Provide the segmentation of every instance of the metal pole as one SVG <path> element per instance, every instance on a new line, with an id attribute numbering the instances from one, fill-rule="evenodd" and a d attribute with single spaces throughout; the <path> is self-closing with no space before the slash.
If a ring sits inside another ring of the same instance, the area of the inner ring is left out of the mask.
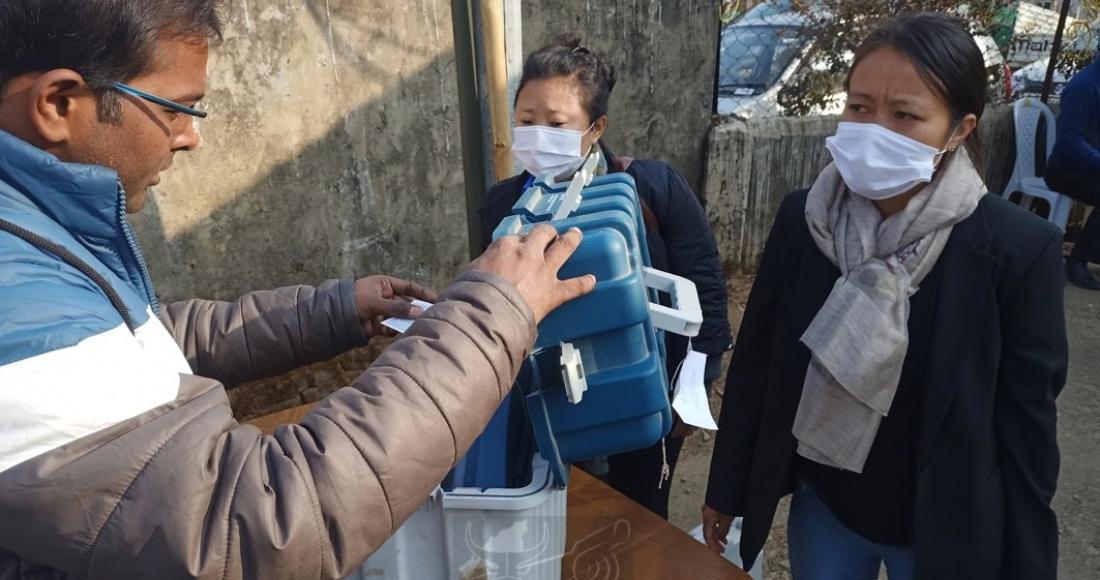
<path id="1" fill-rule="evenodd" d="M 452 0 L 452 12 L 461 133 L 469 249 L 471 259 L 480 255 L 483 244 L 479 211 L 483 204 L 486 190 L 486 182 L 483 170 L 484 164 L 483 145 L 481 133 L 482 122 L 478 95 L 477 68 L 475 54 L 473 14 L 470 0 Z"/>
<path id="2" fill-rule="evenodd" d="M 504 4 L 502 0 L 481 0 L 481 25 L 487 81 L 484 93 L 488 101 L 491 141 L 490 146 L 495 180 L 500 181 L 512 176 L 511 136 L 510 105 L 508 100 L 509 84 L 506 49 Z"/>
<path id="3" fill-rule="evenodd" d="M 1063 34 L 1070 6 L 1070 0 L 1063 0 L 1061 6 L 1059 21 L 1057 26 L 1041 95 L 1041 102 L 1047 103 L 1052 92 L 1054 75 L 1060 55 Z"/>

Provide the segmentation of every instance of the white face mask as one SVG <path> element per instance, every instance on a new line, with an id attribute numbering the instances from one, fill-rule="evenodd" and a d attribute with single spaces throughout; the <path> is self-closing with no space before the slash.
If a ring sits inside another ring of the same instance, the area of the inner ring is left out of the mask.
<path id="1" fill-rule="evenodd" d="M 826 146 L 833 158 L 836 167 L 850 191 L 871 200 L 883 200 L 902 194 L 923 183 L 931 183 L 939 156 L 947 149 L 937 149 L 873 123 L 841 122 L 835 135 L 826 139 Z M 955 136 L 956 127 L 948 141 Z"/>
<path id="2" fill-rule="evenodd" d="M 583 163 L 586 155 L 582 153 L 582 138 L 592 127 L 585 131 L 536 125 L 513 127 L 513 137 L 512 152 L 519 165 L 535 177 L 549 176 L 555 178 L 574 173 Z"/>

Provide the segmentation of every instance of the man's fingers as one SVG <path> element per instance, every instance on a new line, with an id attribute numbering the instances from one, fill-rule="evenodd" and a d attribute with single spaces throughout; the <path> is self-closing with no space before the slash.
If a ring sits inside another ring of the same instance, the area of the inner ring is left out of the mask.
<path id="1" fill-rule="evenodd" d="M 716 523 L 711 518 L 704 517 L 703 528 L 705 542 L 711 550 L 719 554 L 723 552 L 723 547 L 718 538 Z"/>
<path id="2" fill-rule="evenodd" d="M 704 540 L 707 546 L 712 550 L 717 551 L 716 543 L 714 540 L 715 536 L 713 527 L 705 518 L 702 526 L 703 530 Z"/>
<path id="3" fill-rule="evenodd" d="M 727 543 L 727 538 L 733 518 L 704 505 L 702 508 L 702 524 L 705 543 L 714 551 L 720 554 L 724 553 Z"/>
<path id="4" fill-rule="evenodd" d="M 558 238 L 558 233 L 555 227 L 544 224 L 539 224 L 532 229 L 524 241 L 524 244 L 535 248 L 539 253 L 543 253 L 549 244 Z"/>
<path id="5" fill-rule="evenodd" d="M 717 542 L 720 547 L 720 553 L 724 553 L 726 547 L 728 543 L 728 536 L 733 518 L 722 516 L 718 520 L 715 530 L 715 534 Z"/>
<path id="6" fill-rule="evenodd" d="M 546 251 L 546 261 L 555 271 L 559 270 L 578 248 L 584 236 L 578 228 L 572 228 L 564 234 L 557 238 Z"/>
<path id="7" fill-rule="evenodd" d="M 592 275 L 587 275 L 558 282 L 558 287 L 560 300 L 559 305 L 588 294 L 594 290 L 596 283 L 596 278 Z"/>
<path id="8" fill-rule="evenodd" d="M 394 295 L 413 298 L 433 303 L 437 300 L 437 295 L 433 292 L 416 283 L 407 280 L 395 278 L 390 278 L 389 282 L 393 290 Z"/>
<path id="9" fill-rule="evenodd" d="M 423 313 L 422 309 L 405 300 L 397 299 L 377 299 L 371 303 L 371 311 L 376 314 L 388 318 L 392 317 L 410 319 L 416 318 Z"/>

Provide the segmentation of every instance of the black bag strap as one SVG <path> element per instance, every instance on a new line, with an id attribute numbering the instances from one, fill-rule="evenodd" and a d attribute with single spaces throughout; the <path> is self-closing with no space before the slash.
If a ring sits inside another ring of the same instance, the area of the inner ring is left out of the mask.
<path id="1" fill-rule="evenodd" d="M 15 236 L 45 252 L 55 255 L 68 265 L 78 270 L 94 282 L 104 293 L 123 320 L 130 332 L 134 333 L 136 328 L 129 310 L 117 292 L 99 272 L 61 245 L 5 220 L 0 219 L 0 230 Z"/>

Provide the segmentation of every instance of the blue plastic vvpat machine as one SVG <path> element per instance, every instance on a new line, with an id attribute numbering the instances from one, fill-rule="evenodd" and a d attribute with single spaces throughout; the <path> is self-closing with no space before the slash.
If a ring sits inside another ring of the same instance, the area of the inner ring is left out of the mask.
<path id="1" fill-rule="evenodd" d="M 493 234 L 494 239 L 511 234 L 523 234 L 543 222 L 563 232 L 576 226 L 585 234 L 582 243 L 560 273 L 562 279 L 593 273 L 597 280 L 595 291 L 554 311 L 539 326 L 535 348 L 519 376 L 515 390 L 455 473 L 455 484 L 482 487 L 510 487 L 509 482 L 524 483 L 515 473 L 530 463 L 531 435 L 540 455 L 548 461 L 559 485 L 566 483 L 569 463 L 653 446 L 669 432 L 672 423 L 669 382 L 666 372 L 663 331 L 692 336 L 697 334 L 703 318 L 693 282 L 651 268 L 641 207 L 632 177 L 622 173 L 592 178 L 598 158 L 591 155 L 570 183 L 556 186 L 544 178 L 534 182 L 513 208 L 513 215 L 503 220 Z M 516 405 L 516 397 L 522 397 L 526 408 Z M 515 420 L 524 413 L 526 421 Z"/>

